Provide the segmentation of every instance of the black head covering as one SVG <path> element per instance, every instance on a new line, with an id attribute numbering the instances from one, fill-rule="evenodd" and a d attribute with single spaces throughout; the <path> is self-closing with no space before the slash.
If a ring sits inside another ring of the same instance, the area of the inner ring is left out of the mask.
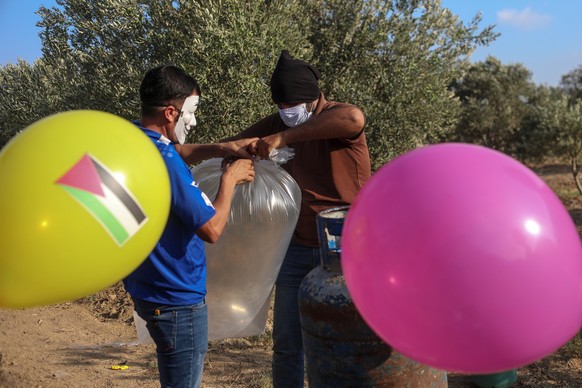
<path id="1" fill-rule="evenodd" d="M 270 84 L 273 102 L 278 103 L 287 103 L 291 104 L 315 101 L 319 96 L 320 91 L 317 82 L 321 75 L 318 70 L 306 62 L 292 58 L 287 50 L 283 50 L 280 56 L 272 75 Z"/>

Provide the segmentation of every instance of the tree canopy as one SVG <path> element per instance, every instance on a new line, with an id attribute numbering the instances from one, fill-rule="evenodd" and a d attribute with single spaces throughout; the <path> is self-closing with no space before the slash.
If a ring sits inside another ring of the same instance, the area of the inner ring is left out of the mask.
<path id="1" fill-rule="evenodd" d="M 573 101 L 565 94 L 557 98 L 547 98 L 544 103 L 539 105 L 536 110 L 536 115 L 539 125 L 537 126 L 542 134 L 543 138 L 548 139 L 548 144 L 552 144 L 549 150 L 550 155 L 556 156 L 563 160 L 567 160 L 570 164 L 572 175 L 578 191 L 582 195 L 582 184 L 578 176 L 580 169 L 580 165 L 582 158 L 582 101 L 579 97 Z"/>
<path id="2" fill-rule="evenodd" d="M 462 112 L 454 132 L 448 137 L 452 140 L 473 143 L 496 149 L 511 155 L 516 155 L 519 135 L 522 128 L 522 122 L 528 110 L 528 104 L 536 87 L 531 80 L 531 72 L 520 64 L 503 65 L 499 60 L 493 57 L 489 57 L 484 61 L 473 64 L 463 76 L 453 82 L 452 87 L 455 93 L 460 99 L 462 106 Z"/>
<path id="3" fill-rule="evenodd" d="M 445 140 L 478 144 L 498 150 L 525 162 L 539 162 L 548 157 L 555 157 L 570 164 L 573 177 L 578 190 L 582 195 L 582 186 L 578 177 L 582 152 L 582 101 L 580 69 L 575 70 L 563 77 L 560 89 L 544 86 L 535 86 L 531 80 L 531 73 L 521 64 L 502 65 L 496 58 L 488 57 L 485 61 L 472 64 L 463 76 L 453 82 L 452 87 L 462 106 L 460 118 L 454 130 L 445 136 Z"/>
<path id="4" fill-rule="evenodd" d="M 489 44 L 496 36 L 491 26 L 480 29 L 480 15 L 466 24 L 435 0 L 384 1 L 380 0 L 247 0 L 210 0 L 202 2 L 158 0 L 57 0 L 57 7 L 39 9 L 43 57 L 31 65 L 24 63 L 0 67 L 0 103 L 5 109 L 0 114 L 1 132 L 10 134 L 49 114 L 71 109 L 93 109 L 107 111 L 129 119 L 137 118 L 139 111 L 138 86 L 146 70 L 160 63 L 173 63 L 184 68 L 197 78 L 203 90 L 198 125 L 187 140 L 194 142 L 212 142 L 238 132 L 274 109 L 268 86 L 271 73 L 281 50 L 286 49 L 294 56 L 310 62 L 322 71 L 321 88 L 330 99 L 357 104 L 367 115 L 367 130 L 372 159 L 375 168 L 402 152 L 437 139 L 454 126 L 459 110 L 458 101 L 448 87 L 452 79 L 462 76 L 463 66 L 476 46 Z"/>

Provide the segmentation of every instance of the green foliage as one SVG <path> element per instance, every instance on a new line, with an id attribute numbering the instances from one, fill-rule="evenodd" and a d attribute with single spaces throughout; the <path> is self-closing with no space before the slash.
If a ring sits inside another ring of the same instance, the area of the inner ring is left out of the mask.
<path id="1" fill-rule="evenodd" d="M 487 44 L 496 37 L 490 26 L 478 32 L 479 16 L 466 25 L 436 0 L 393 1 L 371 0 L 289 0 L 209 0 L 204 2 L 159 0 L 57 0 L 57 7 L 39 9 L 43 57 L 32 65 L 20 64 L 15 67 L 0 67 L 3 88 L 0 92 L 0 101 L 7 112 L 33 107 L 34 115 L 18 114 L 8 122 L 12 131 L 21 129 L 43 115 L 71 109 L 93 109 L 106 111 L 131 119 L 139 117 L 138 86 L 146 70 L 161 63 L 173 63 L 186 69 L 199 80 L 203 96 L 198 116 L 198 125 L 187 140 L 194 142 L 212 142 L 237 133 L 258 119 L 274 110 L 268 86 L 271 73 L 281 50 L 286 48 L 292 55 L 315 64 L 322 72 L 322 88 L 329 98 L 359 105 L 367 115 L 367 131 L 374 168 L 401 153 L 422 144 L 437 140 L 454 125 L 458 112 L 458 102 L 447 88 L 452 79 L 461 75 L 463 62 L 476 46 Z"/>
<path id="2" fill-rule="evenodd" d="M 564 100 L 557 104 L 558 115 L 562 114 L 558 135 L 560 146 L 556 151 L 560 154 L 567 157 L 571 165 L 573 177 L 575 181 L 578 192 L 582 195 L 582 184 L 578 176 L 580 170 L 580 166 L 582 154 L 582 117 L 580 117 L 582 110 L 582 65 L 563 76 L 560 84 L 560 88 L 569 98 L 567 108 Z"/>
<path id="3" fill-rule="evenodd" d="M 537 115 L 539 122 L 539 128 L 545 132 L 549 138 L 555 140 L 552 144 L 552 154 L 564 160 L 565 158 L 570 163 L 573 176 L 579 193 L 582 194 L 582 185 L 578 177 L 582 155 L 582 99 L 577 99 L 572 102 L 568 96 L 564 95 L 559 98 L 549 99 L 544 102 L 546 103 L 537 107 Z"/>
<path id="4" fill-rule="evenodd" d="M 128 118 L 137 118 L 139 111 L 138 86 L 146 70 L 160 62 L 170 62 L 173 58 L 167 53 L 172 52 L 171 47 L 177 43 L 168 37 L 168 31 L 172 31 L 172 22 L 176 10 L 169 1 L 99 0 L 88 1 L 78 0 L 57 0 L 58 8 L 47 9 L 42 6 L 39 12 L 43 20 L 38 24 L 44 29 L 41 35 L 43 46 L 43 58 L 58 71 L 54 81 L 59 87 L 62 100 L 60 110 L 73 109 L 93 109 L 106 111 Z"/>
<path id="5" fill-rule="evenodd" d="M 456 130 L 446 138 L 449 140 L 480 144 L 500 151 L 513 156 L 525 162 L 539 162 L 548 157 L 556 157 L 569 163 L 578 191 L 582 194 L 582 186 L 578 177 L 582 152 L 582 99 L 576 96 L 582 95 L 582 67 L 569 73 L 562 78 L 561 88 L 537 87 L 530 81 L 531 73 L 520 64 L 503 65 L 496 58 L 488 57 L 485 61 L 472 65 L 464 76 L 453 83 L 452 87 L 462 104 L 462 112 Z"/>
<path id="6" fill-rule="evenodd" d="M 329 0 L 323 2 L 314 15 L 310 37 L 315 49 L 314 63 L 323 72 L 324 88 L 332 99 L 354 103 L 363 109 L 367 117 L 367 135 L 374 169 L 396 156 L 420 145 L 436 140 L 452 128 L 458 113 L 458 102 L 447 88 L 452 79 L 461 75 L 461 64 L 477 45 L 487 44 L 496 37 L 489 27 L 478 33 L 479 16 L 466 26 L 448 10 L 441 8 L 441 1 L 369 1 Z"/>
<path id="7" fill-rule="evenodd" d="M 212 142 L 240 131 L 254 119 L 272 111 L 267 81 L 281 48 L 286 48 L 301 53 L 309 50 L 309 44 L 302 39 L 302 24 L 293 20 L 298 3 L 293 1 L 281 2 L 218 0 L 202 2 L 181 1 L 71 0 L 57 0 L 61 8 L 40 9 L 44 58 L 58 70 L 58 84 L 61 90 L 62 102 L 61 109 L 95 109 L 107 111 L 129 119 L 139 117 L 138 85 L 147 69 L 163 63 L 172 63 L 182 67 L 195 76 L 201 85 L 203 98 L 197 127 L 188 140 Z"/>
<path id="8" fill-rule="evenodd" d="M 46 66 L 44 62 L 40 60 L 31 65 L 24 61 L 20 60 L 15 64 L 10 64 L 0 68 L 0 104 L 3 108 L 0 112 L 0 147 L 4 146 L 12 137 L 29 124 L 38 120 L 52 113 L 51 107 L 55 105 L 57 100 L 50 84 L 51 68 Z"/>
<path id="9" fill-rule="evenodd" d="M 561 77 L 560 88 L 566 94 L 573 100 L 582 98 L 582 66 L 580 66 L 566 74 Z"/>
<path id="10" fill-rule="evenodd" d="M 516 153 L 516 157 L 524 162 L 537 163 L 543 162 L 546 158 L 553 155 L 554 144 L 557 140 L 554 133 L 548 130 L 543 124 L 543 112 L 546 107 L 551 101 L 562 98 L 563 93 L 560 90 L 542 85 L 535 88 L 534 92 L 528 101 L 526 113 L 521 123 L 521 128 L 516 136 L 514 145 Z"/>
<path id="11" fill-rule="evenodd" d="M 177 63 L 195 75 L 202 87 L 203 101 L 200 112 L 200 126 L 195 128 L 193 141 L 204 142 L 214 141 L 237 134 L 262 116 L 273 112 L 273 104 L 270 97 L 269 80 L 281 50 L 286 48 L 297 55 L 308 55 L 311 51 L 311 47 L 303 37 L 305 21 L 296 17 L 301 15 L 302 6 L 299 1 L 275 1 L 253 0 L 242 2 L 235 0 L 192 2 L 184 13 L 191 23 L 189 31 L 184 31 L 176 39 L 185 43 L 186 48 Z M 196 37 L 192 42 L 188 37 Z"/>
<path id="12" fill-rule="evenodd" d="M 459 121 L 453 133 L 449 136 L 449 140 L 465 142 L 478 144 L 495 149 L 511 155 L 516 155 L 518 151 L 517 147 L 520 143 L 516 140 L 521 136 L 522 122 L 528 111 L 528 103 L 533 95 L 534 87 L 530 71 L 520 64 L 503 65 L 495 57 L 488 57 L 485 61 L 476 63 L 470 67 L 464 76 L 453 83 L 452 88 L 461 101 L 462 111 Z"/>

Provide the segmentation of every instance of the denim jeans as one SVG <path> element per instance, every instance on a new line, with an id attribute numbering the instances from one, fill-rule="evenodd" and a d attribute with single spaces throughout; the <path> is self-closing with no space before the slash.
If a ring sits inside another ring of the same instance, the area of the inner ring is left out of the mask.
<path id="1" fill-rule="evenodd" d="M 204 301 L 194 305 L 182 306 L 166 306 L 137 299 L 133 299 L 136 312 L 140 317 L 146 321 L 146 326 L 156 345 L 156 349 L 161 387 L 166 388 L 171 388 L 181 387 L 188 388 L 201 386 L 204 360 L 208 347 L 208 310 Z"/>
<path id="2" fill-rule="evenodd" d="M 304 387 L 304 355 L 298 303 L 298 292 L 301 281 L 309 272 L 320 264 L 320 253 L 318 248 L 307 247 L 291 243 L 287 251 L 276 282 L 274 308 L 273 339 L 273 348 L 272 371 L 274 388 L 291 387 Z"/>

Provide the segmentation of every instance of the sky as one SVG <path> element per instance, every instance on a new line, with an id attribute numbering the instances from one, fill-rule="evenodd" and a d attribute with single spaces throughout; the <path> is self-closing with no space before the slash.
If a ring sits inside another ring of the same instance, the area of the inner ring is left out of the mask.
<path id="1" fill-rule="evenodd" d="M 582 26 L 579 17 L 582 13 L 582 1 L 576 0 L 443 0 L 442 5 L 458 15 L 465 21 L 470 21 L 479 11 L 483 18 L 479 26 L 495 25 L 494 31 L 501 34 L 495 41 L 488 46 L 478 48 L 471 57 L 472 61 L 483 61 L 489 55 L 496 57 L 505 65 L 520 63 L 532 72 L 532 79 L 535 83 L 557 86 L 564 74 L 568 73 L 582 65 Z"/>
<path id="2" fill-rule="evenodd" d="M 494 30 L 501 34 L 493 43 L 486 47 L 478 47 L 471 58 L 473 62 L 482 61 L 489 55 L 496 57 L 505 65 L 520 63 L 532 72 L 532 80 L 536 83 L 551 86 L 558 86 L 562 76 L 582 65 L 582 47 L 580 15 L 582 14 L 582 1 L 578 0 L 443 0 L 442 5 L 461 17 L 462 21 L 469 22 L 479 11 L 483 18 L 479 26 L 495 25 Z M 56 5 L 56 0 L 0 0 L 0 65 L 17 62 L 19 58 L 31 63 L 41 55 L 40 28 L 36 27 L 39 17 L 35 13 L 41 5 L 49 8 Z"/>

